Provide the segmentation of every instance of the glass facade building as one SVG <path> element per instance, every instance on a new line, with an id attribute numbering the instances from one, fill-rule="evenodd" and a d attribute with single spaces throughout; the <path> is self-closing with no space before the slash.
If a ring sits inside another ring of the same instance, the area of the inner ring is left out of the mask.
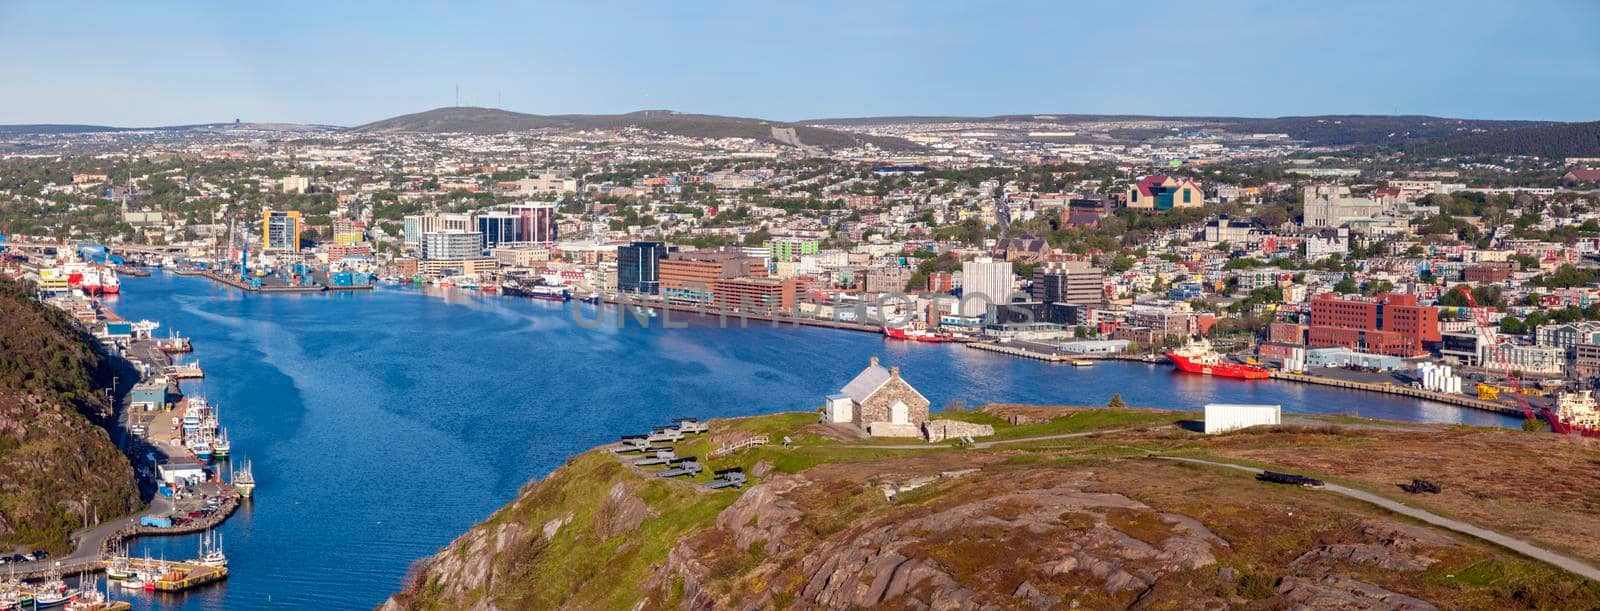
<path id="1" fill-rule="evenodd" d="M 656 295 L 660 291 L 660 260 L 667 256 L 667 246 L 659 242 L 633 242 L 628 245 L 618 247 L 617 265 L 618 273 L 618 291 L 622 293 L 630 293 Z"/>

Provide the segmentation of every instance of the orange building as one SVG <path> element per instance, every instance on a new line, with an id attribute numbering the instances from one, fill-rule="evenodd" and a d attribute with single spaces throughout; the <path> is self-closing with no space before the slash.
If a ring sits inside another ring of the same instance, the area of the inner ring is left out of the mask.
<path id="1" fill-rule="evenodd" d="M 794 309 L 796 290 L 799 283 L 796 279 L 780 280 L 773 278 L 742 277 L 716 280 L 714 287 L 715 304 L 722 308 L 757 313 L 789 312 Z"/>
<path id="2" fill-rule="evenodd" d="M 719 280 L 742 277 L 767 277 L 767 268 L 764 260 L 746 255 L 738 251 L 680 251 L 671 253 L 659 262 L 658 269 L 661 295 L 670 301 L 686 303 L 710 303 L 714 301 L 714 287 Z"/>

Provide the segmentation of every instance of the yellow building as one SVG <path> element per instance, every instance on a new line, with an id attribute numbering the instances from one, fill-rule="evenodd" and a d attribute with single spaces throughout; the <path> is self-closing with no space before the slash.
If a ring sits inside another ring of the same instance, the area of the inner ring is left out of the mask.
<path id="1" fill-rule="evenodd" d="M 294 252 L 299 252 L 302 225 L 301 214 L 297 211 L 286 211 L 266 210 L 263 215 L 262 229 L 263 233 L 263 251 Z"/>
<path id="2" fill-rule="evenodd" d="M 1153 175 L 1144 178 L 1128 188 L 1125 195 L 1127 207 L 1132 209 L 1159 210 L 1200 207 L 1204 204 L 1204 192 L 1196 183 L 1190 180 L 1161 175 Z"/>

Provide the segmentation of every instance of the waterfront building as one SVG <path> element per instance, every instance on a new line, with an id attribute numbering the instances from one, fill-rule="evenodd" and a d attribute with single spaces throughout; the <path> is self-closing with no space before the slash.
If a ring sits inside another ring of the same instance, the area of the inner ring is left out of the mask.
<path id="1" fill-rule="evenodd" d="M 1600 343 L 1581 343 L 1574 347 L 1573 370 L 1574 375 L 1582 379 L 1600 377 Z"/>
<path id="2" fill-rule="evenodd" d="M 1010 302 L 1014 284 L 1013 263 L 1006 261 L 996 261 L 990 257 L 979 257 L 973 260 L 964 262 L 962 269 L 962 298 L 960 306 L 960 315 L 967 317 L 979 317 L 988 314 L 989 304 L 1002 304 Z"/>
<path id="3" fill-rule="evenodd" d="M 885 368 L 880 365 L 877 357 L 872 357 L 867 368 L 859 373 L 837 393 L 827 396 L 822 418 L 825 423 L 856 425 L 872 436 L 897 437 L 917 437 L 922 435 L 922 426 L 928 422 L 930 401 L 900 376 L 899 367 Z"/>
<path id="4" fill-rule="evenodd" d="M 1562 349 L 1555 347 L 1519 345 L 1506 340 L 1497 345 L 1491 345 L 1480 342 L 1478 358 L 1480 364 L 1483 368 L 1492 370 L 1505 369 L 1526 374 L 1559 375 L 1565 371 L 1566 358 Z"/>
<path id="5" fill-rule="evenodd" d="M 482 236 L 479 232 L 456 231 L 437 231 L 424 234 L 422 245 L 422 255 L 425 260 L 436 259 L 463 259 L 480 257 L 482 253 Z"/>
<path id="6" fill-rule="evenodd" d="M 341 218 L 332 221 L 332 240 L 335 245 L 344 246 L 350 246 L 365 241 L 364 227 L 360 222 Z"/>
<path id="7" fill-rule="evenodd" d="M 670 301 L 682 303 L 712 303 L 715 299 L 715 286 L 718 280 L 737 278 L 742 276 L 755 277 L 767 277 L 766 260 L 749 256 L 739 250 L 711 250 L 707 251 L 681 251 L 670 253 L 666 258 L 659 261 L 659 278 L 660 294 Z"/>
<path id="8" fill-rule="evenodd" d="M 1106 303 L 1103 270 L 1083 261 L 1061 261 L 1046 263 L 1035 268 L 1031 292 L 1032 300 L 1049 303 L 1065 303 L 1102 306 Z"/>
<path id="9" fill-rule="evenodd" d="M 1424 344 L 1441 341 L 1437 309 L 1429 306 L 1418 306 L 1416 295 L 1382 294 L 1372 298 L 1345 298 L 1329 292 L 1312 299 L 1307 341 L 1311 347 L 1344 347 L 1378 354 L 1407 357 L 1425 353 Z"/>
<path id="10" fill-rule="evenodd" d="M 1146 210 L 1165 210 L 1200 207 L 1204 204 L 1204 192 L 1198 185 L 1190 180 L 1161 175 L 1154 175 L 1145 177 L 1127 189 L 1125 195 L 1128 208 Z"/>
<path id="11" fill-rule="evenodd" d="M 263 250 L 270 252 L 298 252 L 300 247 L 300 236 L 302 229 L 301 213 L 297 211 L 288 211 L 266 210 L 263 215 L 262 229 L 263 233 Z"/>
<path id="12" fill-rule="evenodd" d="M 619 246 L 617 250 L 617 288 L 618 292 L 652 295 L 660 294 L 659 266 L 662 259 L 666 258 L 669 250 L 664 243 L 636 241 L 627 245 Z"/>
<path id="13" fill-rule="evenodd" d="M 486 250 L 507 247 L 513 247 L 526 241 L 526 236 L 523 231 L 523 224 L 520 216 L 504 212 L 488 212 L 476 216 L 477 231 L 481 236 L 480 248 Z"/>
<path id="14" fill-rule="evenodd" d="M 794 278 L 783 280 L 761 277 L 736 277 L 716 280 L 712 286 L 716 305 L 724 309 L 736 309 L 742 312 L 765 313 L 789 312 L 793 310 L 797 291 L 798 279 Z"/>

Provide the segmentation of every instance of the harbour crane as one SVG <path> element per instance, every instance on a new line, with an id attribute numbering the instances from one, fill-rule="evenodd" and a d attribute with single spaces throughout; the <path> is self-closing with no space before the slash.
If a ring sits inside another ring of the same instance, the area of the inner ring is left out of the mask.
<path id="1" fill-rule="evenodd" d="M 1535 420 L 1541 417 L 1550 425 L 1552 431 L 1558 433 L 1568 433 L 1572 429 L 1567 425 L 1548 407 L 1543 407 L 1537 414 L 1527 399 L 1519 378 L 1513 375 L 1508 358 L 1498 358 L 1502 375 L 1506 378 L 1515 399 L 1522 412 L 1525 419 Z M 1463 283 L 1455 285 L 1452 290 L 1458 290 L 1466 300 L 1475 321 L 1479 344 L 1489 346 L 1485 354 L 1493 354 L 1498 344 L 1497 333 L 1490 321 L 1487 309 L 1478 304 L 1468 284 Z M 1482 363 L 1486 369 L 1489 363 Z"/>

